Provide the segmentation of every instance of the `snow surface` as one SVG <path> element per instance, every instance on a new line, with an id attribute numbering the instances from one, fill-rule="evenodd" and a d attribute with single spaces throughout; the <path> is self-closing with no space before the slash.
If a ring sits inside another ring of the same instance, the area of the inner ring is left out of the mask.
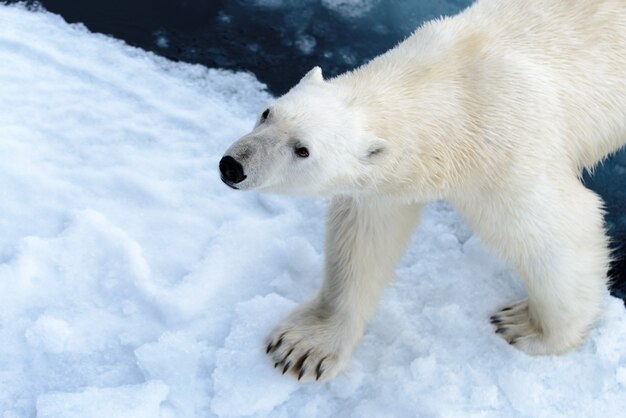
<path id="1" fill-rule="evenodd" d="M 346 373 L 326 384 L 302 384 L 275 372 L 263 354 L 262 339 L 281 317 L 316 288 L 322 268 L 323 202 L 232 191 L 220 182 L 216 167 L 225 147 L 252 126 L 255 114 L 270 98 L 253 76 L 168 61 L 64 21 L 56 15 L 0 5 L 0 321 L 0 417 L 120 417 L 365 416 L 490 417 L 621 416 L 626 408 L 626 314 L 622 301 L 607 296 L 606 313 L 584 347 L 561 357 L 531 358 L 511 348 L 495 335 L 487 318 L 497 307 L 523 296 L 524 290 L 514 272 L 486 250 L 448 206 L 437 202 L 429 207 L 403 261 Z"/>

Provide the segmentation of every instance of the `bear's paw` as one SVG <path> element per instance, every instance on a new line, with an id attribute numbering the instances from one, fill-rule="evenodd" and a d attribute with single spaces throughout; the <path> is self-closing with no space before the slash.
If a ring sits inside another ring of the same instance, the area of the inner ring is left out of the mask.
<path id="1" fill-rule="evenodd" d="M 527 298 L 504 307 L 490 318 L 491 323 L 496 327 L 496 333 L 511 345 L 520 350 L 530 355 L 548 355 L 561 354 L 581 344 L 584 338 L 584 332 L 580 332 L 577 327 L 573 327 L 570 321 L 562 321 L 562 325 L 554 324 L 556 318 L 541 318 L 541 312 L 532 312 Z M 548 323 L 553 324 L 552 329 L 542 331 L 536 323 L 543 322 L 545 327 Z"/>
<path id="2" fill-rule="evenodd" d="M 274 365 L 282 374 L 290 373 L 302 381 L 323 381 L 333 378 L 346 365 L 357 342 L 359 335 L 354 331 L 355 327 L 348 326 L 346 321 L 335 317 L 323 317 L 318 311 L 311 309 L 297 309 L 285 318 L 267 337 L 265 349 L 267 354 Z"/>

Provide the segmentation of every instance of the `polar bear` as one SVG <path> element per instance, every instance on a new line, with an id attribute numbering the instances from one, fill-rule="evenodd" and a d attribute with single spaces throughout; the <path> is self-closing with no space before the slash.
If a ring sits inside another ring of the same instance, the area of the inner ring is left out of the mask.
<path id="1" fill-rule="evenodd" d="M 511 345 L 531 355 L 561 354 L 581 344 L 600 312 L 606 291 L 609 257 L 600 198 L 581 184 L 580 173 L 626 143 L 626 2 L 622 0 L 479 0 L 459 15 L 428 22 L 398 46 L 359 68 L 326 81 L 316 66 L 295 87 L 261 112 L 253 131 L 232 144 L 219 164 L 222 180 L 233 189 L 330 197 L 326 228 L 324 280 L 318 292 L 291 312 L 268 337 L 266 350 L 275 367 L 306 381 L 330 379 L 346 365 L 413 231 L 424 203 L 434 199 L 446 199 L 456 208 L 485 243 L 517 269 L 526 286 L 528 298 L 503 307 L 490 318 L 498 335 Z"/>

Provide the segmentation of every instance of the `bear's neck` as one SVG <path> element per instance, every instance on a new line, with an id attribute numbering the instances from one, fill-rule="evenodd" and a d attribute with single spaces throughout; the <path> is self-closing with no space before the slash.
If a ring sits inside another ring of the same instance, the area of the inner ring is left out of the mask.
<path id="1" fill-rule="evenodd" d="M 362 67 L 332 80 L 346 96 L 346 101 L 360 112 L 367 129 L 390 143 L 393 154 L 388 161 L 381 187 L 394 194 L 399 183 L 403 192 L 410 181 L 410 192 L 419 199 L 446 198 L 449 193 L 471 174 L 473 157 L 465 154 L 474 152 L 471 144 L 480 131 L 475 115 L 471 115 L 472 91 L 468 86 L 474 66 L 468 61 L 467 48 L 479 48 L 474 44 L 481 41 L 470 36 L 462 41 L 462 45 L 444 45 L 422 48 L 421 53 L 410 49 L 417 41 L 409 39 L 399 46 Z"/>

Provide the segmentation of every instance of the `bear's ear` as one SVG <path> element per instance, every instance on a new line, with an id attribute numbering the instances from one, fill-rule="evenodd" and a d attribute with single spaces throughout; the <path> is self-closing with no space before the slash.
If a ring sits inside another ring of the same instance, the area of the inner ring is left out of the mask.
<path id="1" fill-rule="evenodd" d="M 311 81 L 320 83 L 324 81 L 321 68 L 317 66 L 312 69 L 302 78 L 301 82 L 307 82 Z"/>
<path id="2" fill-rule="evenodd" d="M 367 146 L 364 158 L 365 162 L 377 162 L 387 157 L 388 151 L 388 142 L 385 140 L 372 134 L 368 134 L 366 139 L 367 141 Z"/>

